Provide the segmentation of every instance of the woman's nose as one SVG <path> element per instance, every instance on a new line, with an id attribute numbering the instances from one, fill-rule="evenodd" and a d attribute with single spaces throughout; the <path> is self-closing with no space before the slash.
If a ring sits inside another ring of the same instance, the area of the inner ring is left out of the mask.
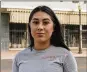
<path id="1" fill-rule="evenodd" d="M 41 22 L 38 26 L 38 30 L 43 30 L 44 28 L 42 23 Z"/>

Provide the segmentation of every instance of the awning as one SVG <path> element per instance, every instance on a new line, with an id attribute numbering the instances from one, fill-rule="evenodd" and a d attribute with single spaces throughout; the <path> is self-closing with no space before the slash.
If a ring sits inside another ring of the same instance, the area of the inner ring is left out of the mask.
<path id="1" fill-rule="evenodd" d="M 17 23 L 28 23 L 30 12 L 32 10 L 27 9 L 23 9 L 13 8 L 9 8 L 6 10 L 10 12 L 10 22 Z M 59 20 L 61 24 L 70 24 L 79 25 L 79 19 L 80 15 L 79 17 L 79 12 L 71 11 L 54 11 Z M 83 25 L 87 25 L 87 20 L 86 22 L 87 18 L 87 13 L 85 12 L 81 12 L 81 24 Z"/>

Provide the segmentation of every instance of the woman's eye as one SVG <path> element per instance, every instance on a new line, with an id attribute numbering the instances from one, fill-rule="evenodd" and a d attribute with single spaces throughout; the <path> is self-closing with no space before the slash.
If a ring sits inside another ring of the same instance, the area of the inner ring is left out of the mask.
<path id="1" fill-rule="evenodd" d="M 45 26 L 46 25 L 50 23 L 49 22 L 43 22 Z"/>
<path id="2" fill-rule="evenodd" d="M 33 21 L 33 24 L 39 24 L 39 22 L 37 21 Z"/>

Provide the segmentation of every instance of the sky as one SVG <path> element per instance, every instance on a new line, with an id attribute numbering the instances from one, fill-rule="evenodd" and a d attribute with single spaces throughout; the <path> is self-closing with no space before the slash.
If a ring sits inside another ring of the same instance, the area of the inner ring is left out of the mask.
<path id="1" fill-rule="evenodd" d="M 87 12 L 86 8 L 87 10 L 86 6 L 87 7 L 85 3 L 84 5 L 84 2 L 77 3 L 67 2 L 57 2 L 59 1 L 55 2 L 54 1 L 50 2 L 51 1 L 47 2 L 42 1 L 40 2 L 41 1 L 35 2 L 36 1 L 30 2 L 32 1 L 28 2 L 30 1 L 23 2 L 22 0 L 22 2 L 18 1 L 12 2 L 14 1 L 7 1 L 9 2 L 3 1 L 1 1 L 1 8 L 21 8 L 32 9 L 39 5 L 46 5 L 53 9 L 54 10 L 59 10 L 72 11 L 78 11 L 78 6 L 80 3 L 81 11 L 86 12 Z"/>

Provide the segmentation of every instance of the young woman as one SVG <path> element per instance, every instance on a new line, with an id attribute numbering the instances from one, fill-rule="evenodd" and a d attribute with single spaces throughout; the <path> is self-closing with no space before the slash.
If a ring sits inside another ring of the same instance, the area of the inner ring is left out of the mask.
<path id="1" fill-rule="evenodd" d="M 14 59 L 13 64 L 12 71 L 15 72 L 77 72 L 77 64 L 75 59 L 70 50 L 64 43 L 61 33 L 61 29 L 60 24 L 55 14 L 49 7 L 45 6 L 39 6 L 35 8 L 31 13 L 29 17 L 29 32 L 30 46 L 17 54 Z"/>

